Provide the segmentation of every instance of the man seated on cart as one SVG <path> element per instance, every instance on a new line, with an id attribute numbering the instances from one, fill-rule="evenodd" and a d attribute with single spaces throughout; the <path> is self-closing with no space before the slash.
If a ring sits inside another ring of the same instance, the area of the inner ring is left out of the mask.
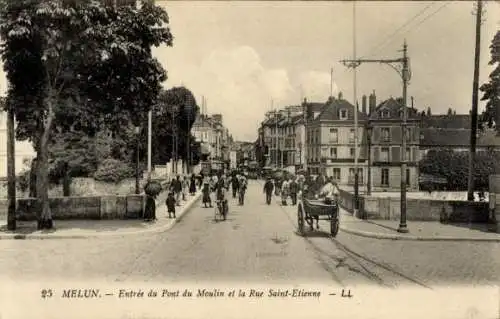
<path id="1" fill-rule="evenodd" d="M 329 177 L 326 182 L 326 183 L 321 189 L 318 195 L 319 198 L 323 198 L 323 199 L 325 203 L 326 204 L 330 205 L 334 203 L 338 200 L 339 192 L 338 188 L 336 184 L 333 180 L 333 177 Z"/>

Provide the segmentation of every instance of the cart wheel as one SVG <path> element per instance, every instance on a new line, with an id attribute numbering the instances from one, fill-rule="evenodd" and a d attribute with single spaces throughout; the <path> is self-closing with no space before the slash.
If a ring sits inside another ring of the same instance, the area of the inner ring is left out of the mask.
<path id="1" fill-rule="evenodd" d="M 300 234 L 302 234 L 304 230 L 304 216 L 301 205 L 300 207 L 299 205 L 298 209 L 298 213 L 297 217 L 298 221 L 298 230 Z"/>
<path id="2" fill-rule="evenodd" d="M 339 228 L 339 222 L 338 218 L 334 218 L 332 215 L 330 222 L 330 231 L 332 236 L 334 237 L 338 234 Z"/>

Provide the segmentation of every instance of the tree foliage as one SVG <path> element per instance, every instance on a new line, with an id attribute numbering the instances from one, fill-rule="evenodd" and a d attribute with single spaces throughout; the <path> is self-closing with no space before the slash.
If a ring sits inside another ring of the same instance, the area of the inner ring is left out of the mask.
<path id="1" fill-rule="evenodd" d="M 496 66 L 489 76 L 489 81 L 481 86 L 480 89 L 483 93 L 481 100 L 487 101 L 485 111 L 482 113 L 480 126 L 482 127 L 486 126 L 491 128 L 496 121 L 496 130 L 500 132 L 500 108 L 500 31 L 498 31 L 494 37 L 490 46 L 491 59 L 489 65 Z"/>
<path id="2" fill-rule="evenodd" d="M 14 111 L 17 122 L 16 134 L 18 138 L 32 141 L 37 152 L 37 194 L 41 207 L 39 227 L 51 227 L 52 223 L 48 201 L 48 150 L 50 141 L 54 140 L 54 132 L 82 131 L 92 136 L 103 126 L 113 132 L 119 131 L 130 122 L 134 122 L 155 104 L 162 83 L 166 78 L 166 72 L 157 60 L 151 55 L 151 47 L 164 44 L 172 45 L 172 36 L 168 27 L 168 15 L 162 8 L 149 1 L 144 1 L 141 6 L 111 6 L 106 2 L 90 0 L 0 0 L 0 19 L 1 53 L 9 85 L 7 106 Z"/>
<path id="3" fill-rule="evenodd" d="M 463 191 L 467 190 L 469 152 L 456 152 L 446 149 L 430 150 L 424 158 L 419 164 L 420 173 L 437 177 L 447 178 L 447 182 L 446 189 L 452 191 Z M 476 154 L 474 166 L 474 181 L 476 190 L 487 190 L 489 186 L 489 176 L 494 173 L 495 165 L 500 159 L 500 152 L 479 151 Z"/>
<path id="4" fill-rule="evenodd" d="M 186 159 L 190 157 L 193 161 L 191 164 L 195 164 L 200 160 L 201 146 L 191 134 L 191 129 L 199 112 L 199 108 L 191 91 L 184 87 L 174 87 L 174 88 L 162 91 L 158 99 L 153 118 L 153 133 L 152 146 L 154 150 L 152 161 L 156 164 L 164 164 L 171 159 L 174 142 L 174 140 L 177 146 L 177 159 Z M 191 156 L 188 155 L 188 147 L 191 154 Z"/>

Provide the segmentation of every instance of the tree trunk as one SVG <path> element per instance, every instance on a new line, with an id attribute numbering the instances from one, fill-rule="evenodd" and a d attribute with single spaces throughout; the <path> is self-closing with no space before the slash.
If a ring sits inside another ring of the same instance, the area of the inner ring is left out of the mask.
<path id="1" fill-rule="evenodd" d="M 49 229 L 53 228 L 53 224 L 49 201 L 48 190 L 49 186 L 48 173 L 48 147 L 49 137 L 52 126 L 53 119 L 54 117 L 51 98 L 50 96 L 44 101 L 48 110 L 47 118 L 44 124 L 43 130 L 40 131 L 41 135 L 39 142 L 39 147 L 37 157 L 37 174 L 36 189 L 38 212 L 38 229 Z"/>
<path id="2" fill-rule="evenodd" d="M 34 198 L 36 198 L 36 183 L 37 177 L 36 179 L 37 170 L 37 166 L 36 162 L 37 160 L 35 157 L 32 162 L 30 170 L 29 183 L 29 197 Z"/>

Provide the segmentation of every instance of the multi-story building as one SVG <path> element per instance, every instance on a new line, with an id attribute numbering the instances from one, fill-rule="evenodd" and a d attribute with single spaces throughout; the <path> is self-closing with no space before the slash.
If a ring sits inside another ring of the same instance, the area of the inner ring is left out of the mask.
<path id="1" fill-rule="evenodd" d="M 231 137 L 227 128 L 224 127 L 221 114 L 215 114 L 210 116 L 205 114 L 199 114 L 196 119 L 191 129 L 192 134 L 195 136 L 197 142 L 200 142 L 202 146 L 202 152 L 204 153 L 206 160 L 210 160 L 215 168 L 220 168 L 227 162 L 229 162 L 230 158 L 229 152 L 230 152 L 229 146 L 231 142 Z"/>
<path id="2" fill-rule="evenodd" d="M 451 110 L 446 114 L 434 115 L 421 113 L 420 146 L 420 154 L 419 158 L 423 159 L 429 150 L 436 149 L 450 149 L 457 152 L 467 152 L 470 150 L 471 118 L 469 114 L 457 114 Z M 477 151 L 493 150 L 500 151 L 500 136 L 497 135 L 495 130 L 486 130 L 483 132 L 478 132 L 476 148 Z"/>
<path id="3" fill-rule="evenodd" d="M 401 185 L 401 158 L 402 126 L 403 105 L 401 99 L 390 98 L 384 101 L 377 106 L 375 91 L 369 96 L 369 117 L 368 124 L 371 129 L 370 149 L 371 155 L 371 184 L 373 190 L 387 190 L 400 189 Z M 406 179 L 409 190 L 418 190 L 418 180 L 419 172 L 418 168 L 420 137 L 420 116 L 415 108 L 411 107 L 407 107 L 407 122 L 405 158 L 407 162 Z M 366 96 L 363 96 L 363 101 L 364 109 L 366 109 Z"/>
<path id="4" fill-rule="evenodd" d="M 320 174 L 334 178 L 341 185 L 354 185 L 355 167 L 354 168 L 356 151 L 358 155 L 358 168 L 359 184 L 361 185 L 365 182 L 366 166 L 367 166 L 365 150 L 363 141 L 366 139 L 364 126 L 367 115 L 358 110 L 358 149 L 355 148 L 355 127 L 354 116 L 356 108 L 342 97 L 340 92 L 338 98 L 330 98 L 321 111 L 315 111 L 309 108 L 307 116 L 307 132 L 306 136 L 307 154 L 307 161 L 308 171 L 312 174 Z"/>
<path id="5" fill-rule="evenodd" d="M 299 168 L 305 164 L 305 155 L 304 148 L 306 147 L 305 136 L 305 130 L 303 118 L 303 113 L 304 105 L 298 106 L 288 106 L 281 110 L 266 112 L 266 118 L 261 124 L 258 130 L 257 148 L 260 158 L 256 160 L 265 166 L 289 168 L 292 167 Z M 307 103 L 312 110 L 319 111 L 324 105 L 324 103 Z"/>

